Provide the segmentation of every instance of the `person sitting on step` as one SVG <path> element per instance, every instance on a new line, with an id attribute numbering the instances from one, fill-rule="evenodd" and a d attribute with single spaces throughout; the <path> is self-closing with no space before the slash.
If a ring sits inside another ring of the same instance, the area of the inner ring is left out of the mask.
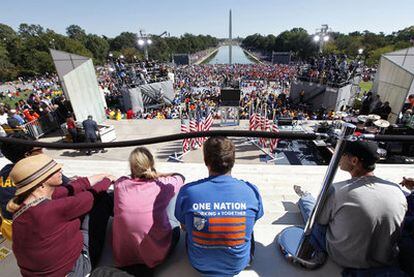
<path id="1" fill-rule="evenodd" d="M 397 184 L 384 180 L 374 175 L 375 164 L 378 159 L 377 144 L 373 142 L 357 141 L 346 143 L 345 149 L 340 161 L 340 168 L 351 174 L 351 179 L 332 184 L 312 232 L 310 242 L 317 251 L 327 252 L 331 259 L 338 264 L 345 267 L 344 276 L 351 276 L 356 272 L 380 273 L 388 270 L 395 274 L 400 271 L 393 267 L 397 265 L 398 249 L 397 245 L 401 227 L 407 207 L 407 202 L 401 189 Z M 315 205 L 315 200 L 310 193 L 302 191 L 301 187 L 294 185 L 294 190 L 300 197 L 298 204 L 305 223 L 307 221 Z"/>
<path id="2" fill-rule="evenodd" d="M 14 198 L 7 204 L 7 210 L 13 214 L 13 249 L 18 265 L 23 276 L 87 276 L 91 270 L 91 260 L 98 256 L 101 249 L 93 247 L 103 243 L 95 240 L 105 236 L 106 226 L 104 221 L 110 218 L 99 209 L 106 198 L 106 191 L 115 178 L 107 174 L 96 175 L 86 178 L 78 178 L 65 187 L 61 186 L 62 182 L 62 166 L 45 154 L 39 154 L 22 159 L 16 163 L 10 173 L 11 178 L 17 189 Z"/>
<path id="3" fill-rule="evenodd" d="M 254 253 L 254 246 L 253 227 L 257 220 L 263 216 L 263 209 L 261 197 L 256 187 L 250 183 L 232 177 L 231 173 L 235 160 L 235 147 L 232 141 L 224 137 L 211 137 L 205 142 L 203 150 L 204 161 L 209 173 L 209 177 L 195 182 L 190 183 L 181 188 L 176 200 L 175 214 L 186 233 L 186 243 L 189 260 L 193 267 L 204 275 L 213 276 L 233 276 L 238 274 L 251 263 Z"/>
<path id="4" fill-rule="evenodd" d="M 114 209 L 113 232 L 113 250 L 115 265 L 134 275 L 151 275 L 153 268 L 161 264 L 172 252 L 179 240 L 180 234 L 179 222 L 174 217 L 175 198 L 185 179 L 181 174 L 176 173 L 166 174 L 160 173 L 155 170 L 154 158 L 148 149 L 143 147 L 138 147 L 132 151 L 129 157 L 131 176 L 125 176 L 118 179 L 114 185 Z"/>

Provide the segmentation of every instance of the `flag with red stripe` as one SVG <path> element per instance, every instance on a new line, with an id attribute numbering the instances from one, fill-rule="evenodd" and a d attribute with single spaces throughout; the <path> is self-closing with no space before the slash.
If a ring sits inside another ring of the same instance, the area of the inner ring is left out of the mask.
<path id="1" fill-rule="evenodd" d="M 271 129 L 271 120 L 269 120 L 266 116 L 265 118 L 265 131 L 269 131 L 270 133 Z M 270 143 L 269 139 L 265 139 L 265 145 L 270 145 Z"/>
<path id="2" fill-rule="evenodd" d="M 204 129 L 206 131 L 210 131 L 210 130 L 212 126 L 214 121 L 212 113 L 210 112 L 207 116 L 206 120 L 205 118 Z M 207 137 L 204 137 L 204 141 L 208 140 L 207 139 Z"/>
<path id="3" fill-rule="evenodd" d="M 277 147 L 277 145 L 279 140 L 278 138 L 274 138 L 270 140 L 270 148 L 271 152 L 274 152 Z M 276 133 L 280 132 L 279 131 L 278 127 L 276 123 L 275 122 L 272 126 L 272 132 Z"/>
<path id="4" fill-rule="evenodd" d="M 211 111 L 207 116 L 206 120 L 205 121 L 205 131 L 210 131 L 211 127 L 212 127 L 214 119 L 213 121 L 213 117 Z"/>
<path id="5" fill-rule="evenodd" d="M 197 130 L 197 124 L 195 119 L 193 118 L 194 119 L 190 119 L 189 128 L 191 133 L 192 132 L 196 132 Z M 197 142 L 196 138 L 192 138 L 191 140 L 190 138 L 190 145 L 191 149 L 196 149 L 197 147 Z"/>
<path id="6" fill-rule="evenodd" d="M 197 131 L 200 132 L 204 131 L 204 118 L 199 118 L 198 122 L 197 123 Z M 198 137 L 197 139 L 196 137 L 197 144 L 198 146 L 202 146 L 203 142 L 204 142 L 204 138 L 202 137 Z"/>
<path id="7" fill-rule="evenodd" d="M 257 122 L 257 117 L 256 113 L 252 113 L 250 116 L 249 121 L 249 130 L 252 131 L 256 130 L 257 129 L 256 120 Z"/>
<path id="8" fill-rule="evenodd" d="M 183 153 L 185 153 L 190 150 L 190 143 L 189 139 L 185 139 L 184 138 L 182 147 L 183 149 Z M 181 133 L 188 133 L 189 131 L 189 129 L 187 125 L 187 123 L 184 119 L 182 120 L 181 121 Z"/>
<path id="9" fill-rule="evenodd" d="M 206 247 L 218 247 L 220 246 L 231 247 L 243 245 L 246 241 L 246 217 L 212 217 L 207 219 L 194 217 L 195 228 L 192 232 L 192 238 L 193 242 L 201 246 Z"/>
<path id="10" fill-rule="evenodd" d="M 261 131 L 266 131 L 266 122 L 267 120 L 265 116 L 263 115 L 261 115 L 260 118 L 260 127 Z M 259 145 L 262 147 L 266 147 L 266 138 L 261 137 L 259 140 Z"/>

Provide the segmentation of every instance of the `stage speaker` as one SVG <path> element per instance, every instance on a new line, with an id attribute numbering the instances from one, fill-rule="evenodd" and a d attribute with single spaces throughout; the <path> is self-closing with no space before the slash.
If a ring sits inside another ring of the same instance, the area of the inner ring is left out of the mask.
<path id="1" fill-rule="evenodd" d="M 289 64 L 291 61 L 291 53 L 289 52 L 273 52 L 272 55 L 272 64 Z"/>
<path id="2" fill-rule="evenodd" d="M 188 54 L 174 54 L 173 57 L 173 63 L 177 65 L 189 65 L 190 63 L 190 59 Z"/>
<path id="3" fill-rule="evenodd" d="M 241 94 L 240 89 L 229 89 L 225 88 L 227 89 L 221 89 L 220 94 L 220 106 L 228 106 L 239 107 L 240 102 L 240 98 Z"/>
<path id="4" fill-rule="evenodd" d="M 289 126 L 293 125 L 293 119 L 291 118 L 280 118 L 278 121 L 278 126 Z"/>

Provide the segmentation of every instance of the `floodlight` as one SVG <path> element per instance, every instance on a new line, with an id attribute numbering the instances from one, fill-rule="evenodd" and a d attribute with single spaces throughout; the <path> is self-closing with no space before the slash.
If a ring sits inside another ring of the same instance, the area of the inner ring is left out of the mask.
<path id="1" fill-rule="evenodd" d="M 313 38 L 313 39 L 315 42 L 319 42 L 320 40 L 320 36 L 319 35 L 315 35 Z"/>
<path id="2" fill-rule="evenodd" d="M 147 43 L 148 45 L 152 44 L 152 40 L 151 39 L 147 39 Z"/>
<path id="3" fill-rule="evenodd" d="M 330 39 L 328 35 L 325 35 L 323 38 L 324 43 L 325 42 L 329 41 L 329 39 Z"/>
<path id="4" fill-rule="evenodd" d="M 113 54 L 111 53 L 110 52 L 108 56 L 111 58 L 113 57 Z"/>
<path id="5" fill-rule="evenodd" d="M 120 59 L 124 59 L 124 55 L 120 55 L 119 59 L 120 57 Z"/>
<path id="6" fill-rule="evenodd" d="M 143 39 L 138 39 L 138 45 L 142 46 L 146 43 L 145 42 Z"/>
<path id="7" fill-rule="evenodd" d="M 363 54 L 364 50 L 365 49 L 360 48 L 359 50 L 358 48 L 358 53 L 359 55 Z"/>

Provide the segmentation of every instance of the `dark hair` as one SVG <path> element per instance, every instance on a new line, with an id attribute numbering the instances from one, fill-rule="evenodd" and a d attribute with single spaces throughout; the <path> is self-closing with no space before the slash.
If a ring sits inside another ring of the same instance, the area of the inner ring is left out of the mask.
<path id="1" fill-rule="evenodd" d="M 347 142 L 345 146 L 344 153 L 358 158 L 361 163 L 362 167 L 369 172 L 375 170 L 375 164 L 379 159 L 378 151 L 378 147 L 377 143 L 370 141 L 356 141 L 354 142 Z"/>
<path id="2" fill-rule="evenodd" d="M 376 161 L 374 160 L 361 160 L 359 157 L 359 159 L 361 163 L 363 168 L 369 172 L 374 171 L 376 167 Z"/>
<path id="3" fill-rule="evenodd" d="M 235 161 L 235 147 L 232 141 L 225 137 L 211 137 L 205 142 L 203 150 L 205 164 L 210 167 L 210 170 L 218 174 L 225 174 L 229 172 L 233 168 Z"/>
<path id="4" fill-rule="evenodd" d="M 12 162 L 15 163 L 26 157 L 26 153 L 27 153 L 33 150 L 33 146 L 23 145 L 14 143 L 6 142 L 2 142 L 1 145 L 1 151 L 4 156 Z M 10 138 L 29 140 L 32 140 L 29 136 L 23 133 L 14 133 L 7 136 Z"/>

